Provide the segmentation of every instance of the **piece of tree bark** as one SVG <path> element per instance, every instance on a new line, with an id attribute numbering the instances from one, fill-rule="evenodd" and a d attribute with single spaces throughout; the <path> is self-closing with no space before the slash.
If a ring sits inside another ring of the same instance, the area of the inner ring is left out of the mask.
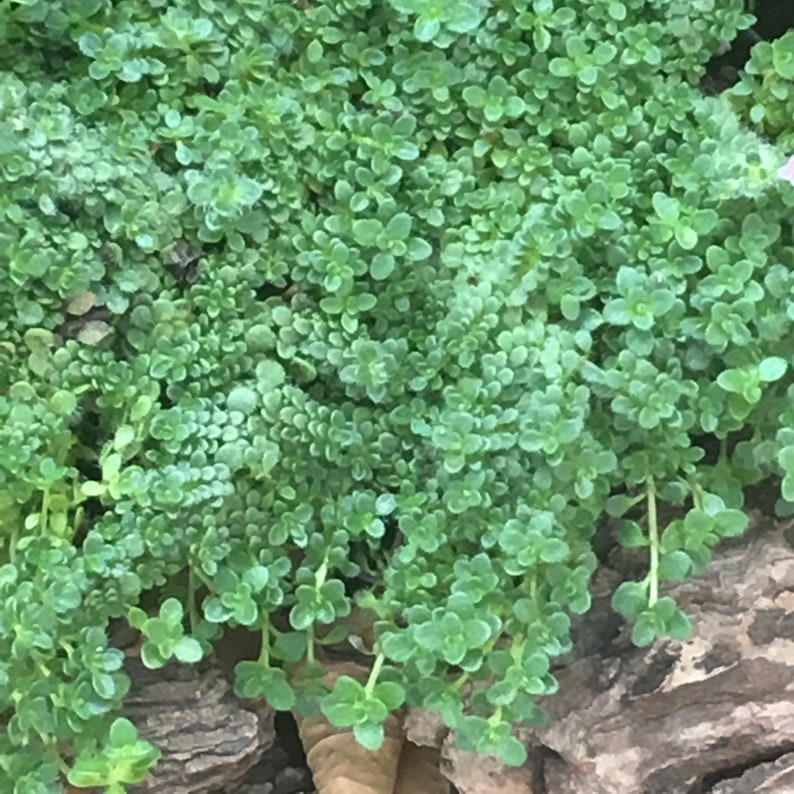
<path id="1" fill-rule="evenodd" d="M 616 794 L 628 791 L 669 794 L 709 790 L 722 777 L 770 760 L 794 749 L 794 550 L 789 540 L 794 524 L 776 524 L 755 514 L 752 529 L 743 537 L 723 544 L 705 573 L 666 589 L 692 617 L 695 636 L 684 642 L 658 640 L 648 650 L 615 646 L 616 656 L 581 659 L 558 673 L 560 692 L 546 704 L 552 718 L 546 726 L 524 736 L 557 753 L 545 776 L 546 791 L 558 794 Z"/>
<path id="2" fill-rule="evenodd" d="M 463 794 L 503 790 L 541 794 L 744 794 L 756 791 L 794 792 L 792 753 L 794 749 L 794 524 L 754 515 L 751 529 L 741 537 L 722 543 L 704 574 L 662 589 L 674 597 L 693 619 L 694 637 L 682 642 L 660 639 L 647 649 L 634 648 L 627 640 L 628 627 L 596 655 L 592 653 L 555 672 L 561 684 L 558 694 L 541 700 L 551 719 L 538 729 L 517 732 L 529 747 L 529 761 L 518 770 L 490 765 L 456 749 L 452 735 L 443 740 L 444 771 Z M 424 721 L 423 732 L 427 738 L 434 732 Z M 482 788 L 492 779 L 492 789 Z"/>
<path id="3" fill-rule="evenodd" d="M 145 781 L 128 789 L 135 794 L 206 794 L 218 790 L 232 790 L 274 741 L 273 710 L 265 706 L 248 709 L 234 694 L 230 685 L 215 666 L 201 672 L 197 667 L 171 663 L 158 670 L 148 670 L 136 657 L 129 657 L 125 667 L 133 682 L 124 704 L 124 713 L 138 728 L 139 734 L 161 750 L 163 756 Z"/>

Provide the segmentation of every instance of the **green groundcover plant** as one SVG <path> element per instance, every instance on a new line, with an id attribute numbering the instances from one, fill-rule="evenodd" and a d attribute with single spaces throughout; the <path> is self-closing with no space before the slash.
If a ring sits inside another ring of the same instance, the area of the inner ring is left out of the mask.
<path id="1" fill-rule="evenodd" d="M 794 188 L 776 173 L 788 154 L 776 138 L 794 139 L 788 95 L 794 88 L 794 41 L 760 45 L 741 85 L 722 97 L 703 97 L 696 86 L 711 55 L 752 21 L 738 0 L 3 0 L 0 11 L 0 790 L 22 794 L 61 792 L 63 781 L 118 792 L 143 777 L 159 755 L 119 713 L 129 682 L 107 634 L 110 621 L 127 621 L 143 634 L 143 663 L 198 662 L 229 626 L 261 633 L 261 655 L 236 667 L 236 690 L 286 708 L 318 709 L 373 748 L 382 741 L 385 714 L 406 703 L 440 711 L 462 746 L 521 764 L 526 754 L 513 728 L 543 719 L 542 697 L 558 687 L 550 665 L 570 648 L 571 614 L 589 610 L 595 527 L 607 513 L 622 518 L 616 542 L 645 549 L 648 575 L 620 585 L 612 605 L 631 622 L 635 644 L 688 635 L 691 623 L 662 585 L 705 570 L 714 544 L 745 529 L 742 488 L 770 475 L 782 478 L 781 511 L 794 501 L 794 248 Z M 339 642 L 354 604 L 375 615 L 374 643 L 355 642 L 373 661 L 369 682 L 344 678 L 328 693 L 318 685 L 318 643 Z M 677 505 L 681 517 L 664 524 L 661 506 Z"/>

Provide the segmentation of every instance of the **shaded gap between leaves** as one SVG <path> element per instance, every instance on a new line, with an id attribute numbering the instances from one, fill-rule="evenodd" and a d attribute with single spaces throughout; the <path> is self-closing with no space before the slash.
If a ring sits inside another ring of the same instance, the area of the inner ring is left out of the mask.
<path id="1" fill-rule="evenodd" d="M 729 42 L 725 51 L 714 55 L 706 65 L 706 72 L 701 82 L 701 89 L 708 94 L 718 94 L 736 84 L 739 80 L 741 71 L 750 59 L 752 48 L 761 41 L 772 42 L 794 28 L 794 3 L 777 0 L 757 0 L 753 2 L 747 1 L 744 8 L 756 18 L 756 22 L 749 28 L 739 31 L 734 39 Z"/>

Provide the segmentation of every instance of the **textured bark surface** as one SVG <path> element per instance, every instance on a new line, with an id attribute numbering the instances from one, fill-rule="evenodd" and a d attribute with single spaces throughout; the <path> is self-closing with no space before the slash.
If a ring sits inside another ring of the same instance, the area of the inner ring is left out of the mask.
<path id="1" fill-rule="evenodd" d="M 219 670 L 212 668 L 201 672 L 194 666 L 170 664 L 159 670 L 147 670 L 137 658 L 129 657 L 125 666 L 132 680 L 132 687 L 125 701 L 124 713 L 137 727 L 141 735 L 162 750 L 162 758 L 145 782 L 129 789 L 136 794 L 208 794 L 215 791 L 239 790 L 234 787 L 257 762 L 274 741 L 272 709 L 258 707 L 257 711 L 245 709 Z"/>
<path id="2" fill-rule="evenodd" d="M 744 794 L 755 792 L 794 793 L 794 524 L 776 522 L 754 515 L 753 528 L 741 538 L 722 544 L 708 570 L 702 576 L 665 588 L 692 617 L 696 635 L 686 642 L 659 641 L 645 650 L 630 646 L 625 629 L 610 638 L 608 629 L 602 633 L 609 641 L 596 653 L 590 653 L 556 672 L 560 682 L 560 693 L 543 701 L 552 718 L 544 727 L 521 734 L 530 749 L 530 760 L 521 769 L 506 769 L 494 761 L 488 764 L 456 749 L 451 736 L 444 739 L 445 772 L 464 794 L 505 791 L 539 794 Z M 434 732 L 425 719 L 421 727 L 429 744 Z"/>
<path id="3" fill-rule="evenodd" d="M 794 790 L 794 752 L 781 757 L 773 762 L 759 764 L 751 768 L 736 778 L 725 780 L 711 789 L 711 794 L 791 794 Z"/>

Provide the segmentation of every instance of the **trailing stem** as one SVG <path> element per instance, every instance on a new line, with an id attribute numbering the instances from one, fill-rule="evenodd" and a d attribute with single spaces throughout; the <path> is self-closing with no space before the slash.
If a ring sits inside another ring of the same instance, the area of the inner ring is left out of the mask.
<path id="1" fill-rule="evenodd" d="M 648 526 L 649 534 L 650 559 L 649 574 L 649 606 L 653 606 L 658 599 L 658 578 L 659 556 L 659 539 L 655 483 L 652 477 L 649 477 L 647 483 Z"/>

